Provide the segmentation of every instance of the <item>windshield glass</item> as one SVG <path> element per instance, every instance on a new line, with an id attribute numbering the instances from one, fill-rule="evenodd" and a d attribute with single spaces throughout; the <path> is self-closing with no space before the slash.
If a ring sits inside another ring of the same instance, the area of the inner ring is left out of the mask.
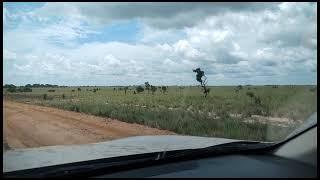
<path id="1" fill-rule="evenodd" d="M 4 40 L 3 53 L 3 106 L 4 117 L 3 126 L 4 134 L 3 143 L 5 151 L 26 148 L 36 148 L 45 146 L 86 144 L 145 136 L 176 135 L 270 142 L 280 142 L 306 121 L 317 110 L 317 3 L 135 3 L 26 3 L 12 2 L 3 4 L 3 36 Z M 128 151 L 135 148 L 128 143 Z M 174 144 L 184 143 L 188 141 L 178 141 Z M 164 143 L 171 138 L 163 139 Z"/>

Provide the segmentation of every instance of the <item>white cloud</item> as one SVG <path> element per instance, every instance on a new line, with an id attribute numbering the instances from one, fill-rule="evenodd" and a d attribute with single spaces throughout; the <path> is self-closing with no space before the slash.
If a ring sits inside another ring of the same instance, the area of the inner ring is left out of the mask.
<path id="1" fill-rule="evenodd" d="M 5 48 L 3 54 L 4 52 L 4 59 L 9 60 L 15 60 L 17 58 L 17 54 L 14 52 L 10 51 L 6 49 Z"/>
<path id="2" fill-rule="evenodd" d="M 4 26 L 6 24 L 7 14 L 7 10 L 4 6 L 3 9 L 3 20 Z"/>
<path id="3" fill-rule="evenodd" d="M 115 58 L 114 56 L 109 54 L 110 55 L 105 56 L 104 59 L 105 60 L 107 61 L 109 65 L 113 66 L 117 66 L 121 65 L 121 64 L 120 60 Z"/>
<path id="4" fill-rule="evenodd" d="M 16 60 L 5 64 L 7 81 L 14 79 L 13 72 L 17 79 L 26 80 L 21 76 L 28 76 L 30 80 L 46 80 L 57 81 L 51 78 L 54 74 L 58 82 L 69 83 L 92 83 L 94 78 L 97 84 L 115 84 L 119 83 L 128 84 L 140 83 L 141 78 L 146 79 L 153 83 L 176 83 L 195 84 L 192 68 L 201 67 L 212 78 L 210 82 L 214 84 L 216 79 L 227 84 L 241 83 L 250 78 L 253 82 L 261 77 L 269 78 L 267 82 L 298 72 L 314 74 L 316 70 L 316 55 L 317 49 L 316 30 L 316 4 L 284 4 L 270 8 L 251 6 L 254 10 L 243 7 L 229 7 L 223 3 L 214 9 L 220 11 L 215 13 L 202 5 L 194 7 L 189 6 L 181 7 L 177 5 L 168 10 L 168 14 L 160 15 L 163 9 L 153 6 L 143 12 L 133 11 L 130 6 L 115 4 L 98 6 L 93 4 L 87 8 L 76 3 L 49 3 L 33 12 L 29 12 L 17 27 L 4 32 L 4 62 L 11 59 Z M 99 27 L 88 23 L 88 19 L 101 24 L 114 20 L 129 20 L 134 18 L 141 19 L 142 27 L 138 34 L 140 38 L 137 42 L 130 43 L 111 41 L 107 42 L 87 41 L 81 43 L 77 42 L 82 39 L 89 38 L 92 34 L 104 36 L 103 32 L 99 32 Z M 9 16 L 14 19 L 25 14 L 13 15 Z M 53 21 L 52 17 L 61 16 L 65 17 Z M 175 25 L 179 20 L 184 20 L 179 24 Z M 105 10 L 110 10 L 109 12 L 101 13 Z M 143 14 L 150 11 L 155 13 Z M 309 82 L 314 82 L 311 77 Z M 285 78 L 281 79 L 285 84 Z"/>

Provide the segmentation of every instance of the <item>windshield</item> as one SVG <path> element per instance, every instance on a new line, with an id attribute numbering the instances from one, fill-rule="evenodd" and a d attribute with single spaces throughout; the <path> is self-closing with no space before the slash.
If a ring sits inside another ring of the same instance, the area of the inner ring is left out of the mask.
<path id="1" fill-rule="evenodd" d="M 187 141 L 173 141 L 169 136 L 191 136 L 215 138 L 268 142 L 280 142 L 306 121 L 317 110 L 317 3 L 132 3 L 25 3 L 13 2 L 3 4 L 3 73 L 4 151 L 25 148 L 37 148 L 46 146 L 87 144 L 117 140 L 139 136 L 165 137 L 162 142 L 178 144 L 182 148 Z M 133 150 L 134 146 L 128 142 L 127 151 Z M 149 138 L 150 147 L 153 140 Z"/>

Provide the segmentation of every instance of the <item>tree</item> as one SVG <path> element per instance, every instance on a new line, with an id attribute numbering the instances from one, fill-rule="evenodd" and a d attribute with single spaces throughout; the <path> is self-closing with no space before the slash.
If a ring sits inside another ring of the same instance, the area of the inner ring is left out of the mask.
<path id="1" fill-rule="evenodd" d="M 153 95 L 155 93 L 157 89 L 157 87 L 156 86 L 152 86 L 151 84 L 151 91 Z"/>
<path id="2" fill-rule="evenodd" d="M 9 92 L 16 92 L 17 91 L 16 87 L 10 87 L 6 90 Z"/>
<path id="3" fill-rule="evenodd" d="M 16 92 L 17 90 L 15 85 L 11 84 L 7 85 L 9 84 L 7 84 L 3 87 L 8 89 L 6 90 L 9 92 Z"/>
<path id="4" fill-rule="evenodd" d="M 166 86 L 162 86 L 161 89 L 164 94 L 167 90 L 167 87 Z"/>
<path id="5" fill-rule="evenodd" d="M 205 81 L 206 81 L 206 76 L 204 75 L 204 71 L 200 71 L 202 70 L 199 68 L 196 69 L 192 71 L 197 73 L 196 78 L 197 81 L 200 82 L 201 86 L 203 86 L 204 82 Z M 202 78 L 203 76 L 205 79 L 203 81 Z"/>
<path id="6" fill-rule="evenodd" d="M 148 92 L 149 94 L 150 86 L 149 82 L 145 82 L 145 88 Z"/>
<path id="7" fill-rule="evenodd" d="M 124 86 L 125 95 L 128 89 L 127 85 L 125 88 Z"/>
<path id="8" fill-rule="evenodd" d="M 141 86 L 138 86 L 136 89 L 137 93 L 143 92 L 144 90 L 145 89 Z"/>
<path id="9" fill-rule="evenodd" d="M 252 98 L 253 96 L 254 98 L 254 93 L 252 92 L 246 92 L 246 95 Z"/>
<path id="10" fill-rule="evenodd" d="M 31 84 L 27 84 L 26 86 L 25 84 L 25 87 L 30 88 L 33 86 Z"/>
<path id="11" fill-rule="evenodd" d="M 207 96 L 210 91 L 210 89 L 206 87 L 207 81 L 207 79 L 204 73 L 205 72 L 200 70 L 202 69 L 198 68 L 197 68 L 192 71 L 197 73 L 196 75 L 196 79 L 199 83 L 200 81 L 200 84 L 203 89 L 204 96 L 207 97 Z"/>
<path id="12" fill-rule="evenodd" d="M 24 87 L 23 89 L 22 87 L 22 92 L 32 92 L 32 89 L 29 87 Z"/>

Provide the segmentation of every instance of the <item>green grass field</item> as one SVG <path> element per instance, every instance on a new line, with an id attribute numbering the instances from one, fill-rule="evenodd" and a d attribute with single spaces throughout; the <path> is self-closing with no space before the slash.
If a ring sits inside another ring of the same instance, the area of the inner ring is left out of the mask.
<path id="1" fill-rule="evenodd" d="M 125 95 L 124 90 L 114 90 L 114 87 L 80 87 L 81 91 L 76 90 L 79 87 L 53 88 L 33 88 L 31 92 L 9 93 L 4 90 L 4 98 L 10 100 L 53 107 L 107 117 L 118 119 L 126 122 L 143 124 L 149 126 L 173 131 L 179 134 L 201 136 L 207 136 L 268 141 L 276 141 L 282 139 L 311 114 L 316 111 L 317 105 L 317 93 L 316 86 L 280 86 L 276 89 L 271 86 L 244 86 L 239 92 L 235 92 L 235 86 L 228 86 L 210 87 L 211 91 L 207 97 L 203 97 L 200 87 L 185 87 L 169 86 L 167 91 L 164 95 L 159 88 L 154 95 L 145 91 L 138 94 L 133 93 L 134 87 L 130 87 Z M 291 120 L 289 125 L 283 126 L 276 123 L 264 123 L 254 118 L 254 115 L 269 117 L 273 117 L 286 118 Z M 101 88 L 96 93 L 91 90 L 95 88 Z M 48 92 L 49 89 L 54 89 L 56 92 Z M 248 96 L 248 92 L 252 93 L 253 97 Z M 245 121 L 249 119 L 252 120 L 250 123 Z M 46 93 L 46 99 L 43 98 Z"/>

